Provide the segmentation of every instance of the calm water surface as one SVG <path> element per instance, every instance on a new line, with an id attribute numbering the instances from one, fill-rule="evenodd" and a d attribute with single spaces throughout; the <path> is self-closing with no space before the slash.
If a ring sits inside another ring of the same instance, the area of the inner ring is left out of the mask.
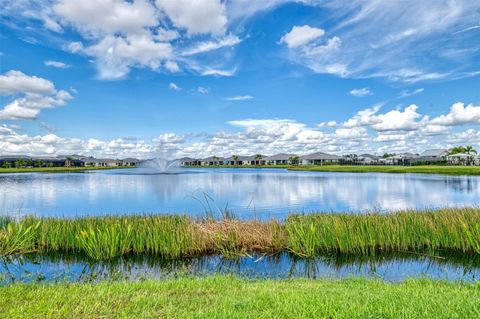
<path id="1" fill-rule="evenodd" d="M 419 174 L 345 173 L 317 172 L 298 172 L 279 169 L 242 169 L 204 169 L 184 170 L 178 174 L 146 174 L 140 169 L 96 171 L 81 173 L 36 173 L 0 175 L 0 213 L 11 215 L 35 214 L 39 216 L 69 216 L 142 213 L 183 213 L 200 216 L 207 210 L 217 212 L 227 208 L 240 218 L 282 218 L 291 212 L 336 211 L 395 210 L 409 208 L 430 208 L 480 205 L 480 176 L 451 176 Z"/>
<path id="2" fill-rule="evenodd" d="M 284 253 L 271 256 L 259 255 L 229 259 L 218 256 L 206 256 L 198 258 L 167 260 L 160 257 L 144 256 L 127 257 L 107 262 L 95 262 L 79 255 L 56 255 L 44 256 L 32 255 L 0 262 L 0 286 L 17 281 L 23 282 L 36 281 L 67 281 L 136 280 L 170 278 L 181 275 L 200 276 L 215 274 L 232 274 L 249 278 L 343 278 L 351 276 L 358 276 L 383 279 L 389 281 L 402 281 L 408 278 L 424 278 L 476 282 L 480 277 L 480 259 L 479 255 L 451 254 L 438 252 L 432 255 L 407 253 L 401 254 L 382 254 L 375 256 L 322 256 L 312 259 L 299 259 Z"/>

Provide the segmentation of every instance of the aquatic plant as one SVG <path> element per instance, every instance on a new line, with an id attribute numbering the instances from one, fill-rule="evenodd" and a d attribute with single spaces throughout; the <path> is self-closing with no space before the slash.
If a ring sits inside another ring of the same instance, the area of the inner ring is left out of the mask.
<path id="1" fill-rule="evenodd" d="M 3 224 L 0 230 L 0 256 L 7 256 L 20 253 L 26 253 L 34 251 L 35 247 L 35 231 L 39 224 L 27 226 L 24 222 L 14 223 L 16 222 L 10 222 L 7 224 Z"/>
<path id="2" fill-rule="evenodd" d="M 129 252 L 131 248 L 131 244 L 133 237 L 131 225 L 125 220 L 108 224 L 103 227 L 94 229 L 92 228 L 80 231 L 80 234 L 76 236 L 80 248 L 87 253 L 87 255 L 96 260 L 105 259 L 109 259 L 120 256 Z"/>
<path id="3" fill-rule="evenodd" d="M 448 249 L 464 252 L 479 252 L 480 240 L 480 209 L 459 208 L 457 209 L 444 209 L 436 211 L 428 211 L 418 212 L 410 210 L 391 214 L 372 213 L 364 215 L 342 214 L 319 214 L 296 216 L 292 216 L 286 221 L 285 225 L 290 241 L 290 249 L 294 254 L 312 256 L 319 252 L 332 252 L 358 254 L 371 254 L 377 251 L 406 251 Z"/>
<path id="4" fill-rule="evenodd" d="M 228 257 L 245 255 L 251 252 L 270 253 L 288 251 L 301 257 L 311 257 L 321 253 L 338 253 L 360 255 L 370 255 L 380 252 L 406 252 L 446 250 L 476 254 L 480 254 L 480 208 L 453 208 L 433 211 L 415 211 L 411 210 L 393 213 L 370 213 L 366 214 L 324 213 L 305 215 L 292 215 L 283 222 L 273 221 L 244 221 L 227 218 L 219 220 L 209 219 L 196 220 L 185 216 L 172 215 L 86 217 L 71 219 L 29 217 L 25 219 L 0 222 L 0 256 L 35 250 L 41 253 L 54 252 L 83 252 L 95 259 L 109 259 L 128 254 L 140 254 L 157 255 L 168 258 L 175 258 L 183 256 L 197 256 L 214 253 L 218 253 Z"/>

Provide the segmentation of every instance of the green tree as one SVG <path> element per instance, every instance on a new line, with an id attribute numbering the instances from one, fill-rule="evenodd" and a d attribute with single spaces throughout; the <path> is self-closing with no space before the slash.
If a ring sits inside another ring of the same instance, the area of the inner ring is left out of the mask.
<path id="1" fill-rule="evenodd" d="M 255 160 L 255 165 L 258 165 L 260 164 L 260 161 L 263 157 L 264 156 L 260 154 L 256 154 L 254 158 Z M 258 164 L 257 163 L 258 160 Z"/>
<path id="2" fill-rule="evenodd" d="M 461 146 L 456 146 L 458 147 L 454 147 L 449 151 L 450 155 L 462 153 L 466 153 L 467 152 L 465 147 Z"/>
<path id="3" fill-rule="evenodd" d="M 234 160 L 234 165 L 238 165 L 238 161 L 239 157 L 238 155 L 232 155 L 232 159 Z"/>
<path id="4" fill-rule="evenodd" d="M 299 156 L 294 155 L 296 156 L 291 156 L 290 155 L 289 160 L 292 165 L 298 165 L 299 163 Z"/>
<path id="5" fill-rule="evenodd" d="M 11 163 L 9 161 L 5 161 L 2 166 L 4 168 L 11 168 Z"/>
<path id="6" fill-rule="evenodd" d="M 24 167 L 26 162 L 25 161 L 23 158 L 18 158 L 15 162 L 15 167 L 19 168 Z"/>
<path id="7" fill-rule="evenodd" d="M 469 145 L 465 147 L 465 153 L 470 154 L 477 154 L 477 151 L 472 147 L 474 146 Z"/>

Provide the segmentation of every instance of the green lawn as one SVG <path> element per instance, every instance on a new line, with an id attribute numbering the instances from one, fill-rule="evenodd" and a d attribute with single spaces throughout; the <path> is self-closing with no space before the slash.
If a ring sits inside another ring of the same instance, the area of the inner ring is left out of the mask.
<path id="1" fill-rule="evenodd" d="M 480 284 L 473 284 L 426 280 L 411 280 L 400 283 L 388 283 L 378 280 L 356 279 L 332 280 L 325 279 L 319 280 L 298 279 L 286 280 L 250 280 L 227 276 L 212 276 L 214 277 L 172 279 L 163 281 L 125 282 L 103 282 L 95 284 L 18 284 L 0 288 L 0 310 L 3 314 L 1 318 L 350 318 L 480 318 Z"/>
<path id="2" fill-rule="evenodd" d="M 59 167 L 25 168 L 0 168 L 0 174 L 7 173 L 18 173 L 41 172 L 54 173 L 75 172 L 79 172 L 93 170 L 119 169 L 120 168 L 133 168 L 126 166 L 119 167 L 115 166 L 116 167 Z"/>
<path id="3" fill-rule="evenodd" d="M 360 166 L 346 165 L 326 165 L 322 166 L 291 166 L 288 168 L 292 170 L 313 171 L 340 172 L 353 172 L 366 173 L 371 172 L 394 173 L 415 173 L 436 174 L 459 175 L 480 175 L 480 166 L 437 166 L 433 165 L 417 166 L 370 166 L 364 165 Z"/>
<path id="4" fill-rule="evenodd" d="M 480 175 L 480 166 L 446 166 L 434 165 L 412 166 L 382 165 L 322 165 L 324 166 L 316 165 L 263 165 L 261 166 L 201 166 L 197 168 L 279 168 L 283 168 L 291 170 L 306 171 L 344 172 L 371 173 L 371 172 L 390 173 L 415 173 L 434 174 L 457 175 Z"/>

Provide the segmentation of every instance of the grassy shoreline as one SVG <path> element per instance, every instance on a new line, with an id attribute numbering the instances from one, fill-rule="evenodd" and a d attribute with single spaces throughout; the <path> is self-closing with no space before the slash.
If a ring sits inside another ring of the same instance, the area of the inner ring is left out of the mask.
<path id="1" fill-rule="evenodd" d="M 206 166 L 188 167 L 191 168 L 208 168 L 212 169 L 217 168 L 262 168 L 269 169 L 273 168 L 282 169 L 286 169 L 296 171 L 307 171 L 330 172 L 368 173 L 388 173 L 403 174 L 408 173 L 431 174 L 454 175 L 480 175 L 480 166 L 451 166 L 429 165 L 408 166 L 386 165 L 316 165 L 264 165 L 260 166 Z"/>
<path id="2" fill-rule="evenodd" d="M 251 280 L 228 276 L 190 277 L 176 279 L 133 282 L 109 282 L 73 284 L 64 283 L 56 284 L 17 284 L 0 288 L 0 307 L 5 318 L 134 318 L 304 318 L 474 318 L 480 316 L 480 284 L 426 280 L 410 280 L 400 283 L 388 283 L 378 280 L 355 279 L 331 280 L 327 279 L 317 280 L 300 279 L 286 280 Z"/>
<path id="3" fill-rule="evenodd" d="M 44 167 L 40 168 L 36 167 L 37 168 L 0 168 L 0 174 L 21 173 L 43 172 L 48 173 L 58 173 L 79 172 L 87 171 L 104 170 L 119 169 L 130 168 L 134 168 L 130 166 L 125 166 L 103 167 L 93 167 L 87 166 L 85 167 Z"/>
<path id="4" fill-rule="evenodd" d="M 280 168 L 297 171 L 339 172 L 364 173 L 393 173 L 400 174 L 411 173 L 432 174 L 455 175 L 480 175 L 480 166 L 438 166 L 433 165 L 413 166 L 374 165 L 325 165 L 321 166 L 317 165 L 300 166 L 292 165 L 264 165 L 260 166 L 204 166 L 186 167 L 189 168 L 207 168 L 211 169 L 220 168 L 262 168 L 266 169 L 275 168 Z M 54 167 L 32 168 L 0 168 L 0 174 L 19 173 L 43 172 L 50 173 L 57 173 L 80 172 L 94 170 L 103 170 L 129 168 L 134 168 L 130 166 L 123 166 L 121 167 Z"/>
<path id="5" fill-rule="evenodd" d="M 371 213 L 363 215 L 330 213 L 306 215 L 292 215 L 283 222 L 275 221 L 244 221 L 231 219 L 215 220 L 208 219 L 197 220 L 183 216 L 152 215 L 148 216 L 115 216 L 68 219 L 31 217 L 18 221 L 6 218 L 0 219 L 0 256 L 33 252 L 83 252 L 94 260 L 110 259 L 129 254 L 143 254 L 173 258 L 185 256 L 200 256 L 210 254 L 220 254 L 227 257 L 246 255 L 252 252 L 265 253 L 289 252 L 300 257 L 312 257 L 319 254 L 332 253 L 367 255 L 379 252 L 424 251 L 449 250 L 458 252 L 480 254 L 480 208 L 459 208 L 431 211 L 406 211 L 387 214 Z"/>

